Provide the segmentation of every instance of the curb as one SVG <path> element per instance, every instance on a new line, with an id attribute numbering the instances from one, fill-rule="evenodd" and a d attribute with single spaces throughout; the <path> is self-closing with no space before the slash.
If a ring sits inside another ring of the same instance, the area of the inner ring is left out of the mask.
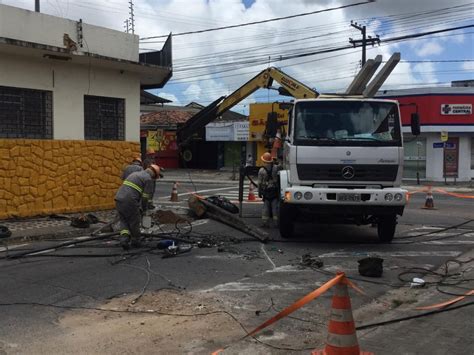
<path id="1" fill-rule="evenodd" d="M 69 238 L 90 235 L 99 228 L 84 228 L 78 229 L 76 230 L 72 230 L 64 232 L 56 232 L 42 233 L 34 235 L 21 235 L 17 236 L 13 235 L 10 237 L 0 241 L 0 246 L 5 245 L 9 245 L 18 244 L 26 242 L 40 241 L 46 239 L 56 239 Z"/>

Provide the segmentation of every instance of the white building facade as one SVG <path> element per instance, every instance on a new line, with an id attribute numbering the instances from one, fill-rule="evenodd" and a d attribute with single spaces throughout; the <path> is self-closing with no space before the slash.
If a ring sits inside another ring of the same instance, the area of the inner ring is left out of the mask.
<path id="1" fill-rule="evenodd" d="M 418 88 L 402 90 L 389 90 L 378 93 L 378 97 L 396 99 L 400 102 L 403 126 L 405 151 L 405 164 L 404 179 L 416 179 L 418 174 L 419 180 L 436 181 L 470 181 L 474 179 L 474 87 L 439 87 L 437 88 Z M 413 112 L 418 112 L 420 116 L 421 128 L 421 136 L 413 137 L 410 133 L 410 117 Z"/>
<path id="2" fill-rule="evenodd" d="M 0 5 L 0 94 L 4 102 L 0 109 L 12 111 L 0 116 L 1 131 L 0 138 L 13 138 L 121 140 L 139 142 L 140 87 L 163 87 L 171 73 L 171 61 L 164 66 L 140 62 L 138 36 L 61 18 L 4 5 Z M 23 122 L 14 123 L 15 112 L 23 112 Z M 34 118 L 35 112 L 42 111 L 42 116 Z M 1 118 L 11 121 L 6 127 Z M 17 131 L 26 129 L 26 134 Z"/>

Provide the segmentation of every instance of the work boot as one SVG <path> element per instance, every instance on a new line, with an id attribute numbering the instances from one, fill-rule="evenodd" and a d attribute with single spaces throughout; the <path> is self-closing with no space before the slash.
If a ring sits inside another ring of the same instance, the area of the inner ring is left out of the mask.
<path id="1" fill-rule="evenodd" d="M 124 236 L 120 239 L 120 246 L 125 250 L 129 250 L 130 248 L 130 236 L 126 236 L 128 235 Z"/>

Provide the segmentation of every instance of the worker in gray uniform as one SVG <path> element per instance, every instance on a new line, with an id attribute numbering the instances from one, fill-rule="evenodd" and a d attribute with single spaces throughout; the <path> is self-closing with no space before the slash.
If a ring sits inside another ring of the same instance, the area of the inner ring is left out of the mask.
<path id="1" fill-rule="evenodd" d="M 121 229 L 120 233 L 121 237 L 121 246 L 126 250 L 131 247 L 140 247 L 141 228 L 142 211 L 146 211 L 156 179 L 160 178 L 160 167 L 152 163 L 146 170 L 134 172 L 127 177 L 115 195 L 116 208 L 120 217 Z"/>
<path id="2" fill-rule="evenodd" d="M 134 172 L 141 171 L 143 171 L 142 159 L 139 157 L 135 157 L 129 165 L 124 169 L 122 173 L 121 178 L 123 180 L 127 179 L 128 176 Z"/>
<path id="3" fill-rule="evenodd" d="M 145 158 L 142 165 L 143 167 L 143 169 L 147 169 L 150 165 L 154 164 L 155 160 L 151 157 L 149 156 Z M 152 202 L 155 192 L 156 184 L 153 184 L 153 190 L 149 199 L 148 206 L 149 209 L 153 209 L 155 207 Z M 160 166 L 160 171 L 164 171 L 164 168 Z"/>
<path id="4" fill-rule="evenodd" d="M 269 220 L 271 215 L 276 228 L 278 224 L 279 191 L 278 186 L 278 171 L 281 169 L 277 163 L 272 158 L 271 153 L 266 152 L 260 158 L 263 163 L 263 167 L 261 167 L 258 173 L 258 195 L 262 198 L 264 203 L 262 209 L 262 226 L 266 228 L 269 227 Z"/>

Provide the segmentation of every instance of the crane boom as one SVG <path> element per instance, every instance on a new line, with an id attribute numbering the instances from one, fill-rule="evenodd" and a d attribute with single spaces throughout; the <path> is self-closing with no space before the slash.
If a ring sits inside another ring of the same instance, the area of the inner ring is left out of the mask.
<path id="1" fill-rule="evenodd" d="M 317 98 L 319 93 L 274 67 L 269 67 L 258 74 L 228 96 L 218 99 L 188 120 L 177 132 L 179 144 L 182 144 L 189 140 L 194 133 L 224 113 L 259 89 L 262 88 L 270 88 L 274 80 L 282 86 L 278 91 L 282 94 L 292 96 L 297 99 L 310 98 Z"/>

